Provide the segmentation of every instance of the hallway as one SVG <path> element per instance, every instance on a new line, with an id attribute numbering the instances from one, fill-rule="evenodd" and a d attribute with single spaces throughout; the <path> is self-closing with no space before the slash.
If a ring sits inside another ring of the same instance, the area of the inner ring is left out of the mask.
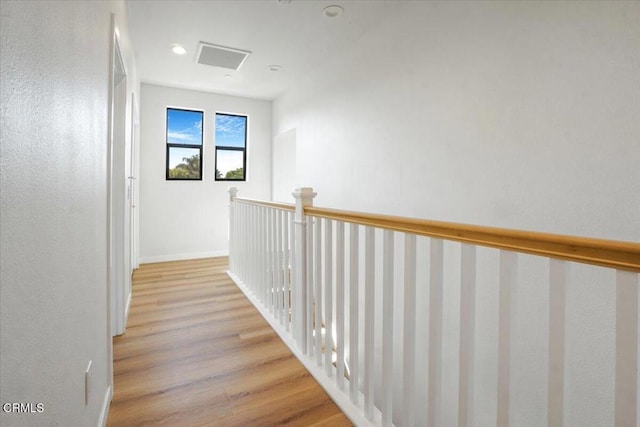
<path id="1" fill-rule="evenodd" d="M 346 426 L 351 424 L 226 274 L 227 257 L 140 265 L 133 278 L 133 293 L 126 335 L 114 338 L 114 395 L 109 414 L 107 426 L 156 425 L 197 426 L 202 425 L 241 426 L 299 425 L 304 426 Z"/>

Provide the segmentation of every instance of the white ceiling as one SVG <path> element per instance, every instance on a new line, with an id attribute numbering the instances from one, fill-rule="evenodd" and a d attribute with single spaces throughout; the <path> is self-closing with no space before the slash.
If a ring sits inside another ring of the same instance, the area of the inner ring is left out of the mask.
<path id="1" fill-rule="evenodd" d="M 340 57 L 339 52 L 346 48 L 398 7 L 400 1 L 324 0 L 294 0 L 289 3 L 272 0 L 161 1 L 132 1 L 128 3 L 131 35 L 136 55 L 137 68 L 141 82 L 263 99 L 274 99 L 298 80 Z M 236 71 L 194 63 L 198 41 L 211 43 L 252 52 L 240 69 Z M 341 5 L 345 11 L 341 17 L 330 19 L 321 14 L 324 7 L 335 4 Z M 174 44 L 182 44 L 188 51 L 186 55 L 179 56 L 172 53 L 170 47 Z M 268 67 L 274 63 L 283 67 L 279 72 L 270 71 Z"/>

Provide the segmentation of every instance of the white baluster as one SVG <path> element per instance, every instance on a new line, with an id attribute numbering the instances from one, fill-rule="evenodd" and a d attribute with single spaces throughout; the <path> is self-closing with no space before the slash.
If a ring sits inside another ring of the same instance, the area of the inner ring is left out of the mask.
<path id="1" fill-rule="evenodd" d="M 247 245 L 248 235 L 247 231 L 248 223 L 247 215 L 248 209 L 248 205 L 243 204 L 242 209 L 243 234 L 242 267 L 242 281 L 246 283 L 247 281 L 248 256 L 248 249 Z"/>
<path id="2" fill-rule="evenodd" d="M 282 241 L 283 233 L 282 220 L 284 212 L 280 210 L 277 210 L 277 266 L 278 276 L 277 287 L 277 303 L 278 319 L 281 325 L 284 319 L 283 314 L 284 309 L 283 304 L 284 269 L 283 266 L 283 250 Z"/>
<path id="3" fill-rule="evenodd" d="M 245 284 L 249 285 L 251 281 L 250 279 L 251 269 L 251 244 L 249 236 L 251 235 L 251 205 L 245 204 L 244 208 L 245 212 L 244 214 L 245 230 L 245 260 L 244 265 L 243 280 Z"/>
<path id="4" fill-rule="evenodd" d="M 616 274 L 616 357 L 615 380 L 615 427 L 632 426 L 638 426 L 640 422 L 638 418 L 638 383 L 639 379 L 638 354 L 638 279 L 637 273 L 618 270 Z"/>
<path id="5" fill-rule="evenodd" d="M 259 222 L 259 249 L 260 251 L 259 258 L 260 278 L 259 283 L 256 288 L 256 291 L 262 303 L 266 308 L 267 304 L 266 295 L 266 289 L 268 285 L 268 249 L 267 245 L 268 239 L 268 229 L 267 212 L 265 208 L 261 206 L 258 208 Z"/>
<path id="6" fill-rule="evenodd" d="M 441 391 L 442 387 L 441 378 L 442 354 L 443 311 L 443 240 L 432 238 L 430 244 L 430 291 L 429 314 L 429 347 L 428 370 L 428 427 L 437 427 L 441 425 Z"/>
<path id="7" fill-rule="evenodd" d="M 326 219 L 325 236 L 325 309 L 325 367 L 327 376 L 330 377 L 333 375 L 333 340 L 332 336 L 333 332 L 333 299 L 332 290 L 333 286 L 332 281 L 333 272 L 332 268 L 333 262 L 333 256 L 332 252 L 333 244 L 332 237 L 333 233 L 332 228 L 333 220 Z"/>
<path id="8" fill-rule="evenodd" d="M 415 423 L 415 411 L 414 407 L 415 391 L 415 338 L 416 294 L 416 236 L 413 234 L 405 234 L 404 263 L 404 289 L 403 356 L 403 426 L 413 426 Z"/>
<path id="9" fill-rule="evenodd" d="M 383 235 L 383 291 L 382 295 L 383 301 L 383 335 L 382 383 L 384 386 L 382 392 L 382 426 L 387 427 L 392 425 L 393 407 L 392 408 L 393 396 L 393 350 L 394 346 L 393 333 L 393 317 L 394 315 L 393 306 L 394 252 L 394 235 L 392 231 L 388 230 L 384 230 Z"/>
<path id="10" fill-rule="evenodd" d="M 270 208 L 267 208 L 267 256 L 268 270 L 269 274 L 267 284 L 267 298 L 266 302 L 270 313 L 273 314 L 273 309 L 274 269 L 274 243 L 275 239 L 273 227 L 273 215 L 274 211 Z"/>
<path id="11" fill-rule="evenodd" d="M 511 347 L 513 323 L 515 318 L 516 302 L 517 272 L 517 253 L 505 251 L 500 251 L 500 282 L 498 340 L 498 362 L 497 423 L 498 427 L 505 427 L 509 426 L 510 420 L 510 387 Z"/>
<path id="12" fill-rule="evenodd" d="M 281 299 L 282 303 L 281 318 L 281 325 L 284 321 L 285 328 L 288 332 L 289 327 L 288 320 L 288 287 L 289 277 L 288 266 L 289 262 L 288 257 L 288 211 L 282 211 L 281 216 L 282 253 L 282 261 L 281 265 L 282 279 L 282 284 L 281 282 L 282 290 Z"/>
<path id="13" fill-rule="evenodd" d="M 369 420 L 373 421 L 374 417 L 373 409 L 374 405 L 374 329 L 375 293 L 374 270 L 375 237 L 374 229 L 370 227 L 365 227 L 365 303 L 364 307 L 365 311 L 364 340 L 364 365 L 363 380 L 365 407 L 365 415 Z"/>
<path id="14" fill-rule="evenodd" d="M 242 203 L 236 202 L 235 208 L 236 224 L 236 228 L 237 232 L 236 235 L 235 258 L 236 258 L 235 265 L 235 273 L 237 277 L 241 280 L 241 268 L 242 238 L 242 214 L 241 216 Z"/>
<path id="15" fill-rule="evenodd" d="M 316 361 L 318 366 L 322 366 L 322 314 L 323 314 L 321 273 L 322 271 L 321 257 L 322 253 L 322 243 L 321 239 L 322 235 L 322 222 L 320 218 L 315 218 L 315 248 L 314 252 L 315 260 L 314 265 L 315 281 L 315 337 Z"/>
<path id="16" fill-rule="evenodd" d="M 350 233 L 349 231 L 350 242 L 349 246 L 350 252 L 350 264 L 349 268 L 350 274 L 350 281 L 349 313 L 350 317 L 349 322 L 349 336 L 350 340 L 349 349 L 350 377 L 350 397 L 352 402 L 358 404 L 359 362 L 358 346 L 359 334 L 358 316 L 359 308 L 358 290 L 359 256 L 359 241 L 358 236 L 359 226 L 356 224 L 350 224 Z"/>
<path id="17" fill-rule="evenodd" d="M 242 279 L 245 285 L 249 286 L 251 281 L 250 280 L 250 242 L 247 240 L 245 240 L 244 245 L 244 250 L 243 275 Z M 245 236 L 249 236 L 251 231 L 250 212 L 251 206 L 245 204 L 243 207 L 244 213 L 245 231 L 244 229 Z"/>
<path id="18" fill-rule="evenodd" d="M 250 239 L 250 269 L 249 288 L 255 292 L 257 284 L 257 278 L 256 276 L 258 272 L 256 264 L 256 261 L 258 250 L 255 239 Z M 257 206 L 250 205 L 250 232 L 254 236 L 258 228 L 256 211 L 257 213 Z"/>
<path id="19" fill-rule="evenodd" d="M 275 303 L 276 301 L 274 292 L 276 288 L 277 274 L 277 270 L 276 249 L 275 251 L 276 243 L 275 217 L 276 211 L 270 207 L 267 208 L 268 216 L 269 238 L 268 237 L 269 271 L 270 275 L 269 278 L 268 297 L 269 311 L 274 318 L 278 315 L 275 309 Z"/>
<path id="20" fill-rule="evenodd" d="M 252 266 L 252 250 L 251 241 L 247 238 L 246 247 L 246 262 L 244 278 L 243 280 L 246 286 L 251 287 L 252 284 L 251 275 L 253 273 Z M 246 231 L 247 236 L 251 235 L 253 226 L 252 221 L 252 210 L 253 206 L 247 203 L 246 208 Z"/>
<path id="21" fill-rule="evenodd" d="M 271 217 L 273 214 L 273 209 L 265 207 L 265 213 L 267 221 L 267 239 L 266 243 L 267 253 L 267 271 L 268 273 L 265 294 L 266 297 L 265 302 L 270 313 L 273 313 L 273 274 L 273 242 L 274 238 L 273 233 L 273 221 L 271 221 Z"/>
<path id="22" fill-rule="evenodd" d="M 316 349 L 314 349 L 314 339 L 313 335 L 314 327 L 314 270 L 313 239 L 313 230 L 315 219 L 312 217 L 307 217 L 307 252 L 307 302 L 306 306 L 307 314 L 306 318 L 307 320 L 306 328 L 307 332 L 307 348 L 309 356 L 313 356 Z"/>
<path id="23" fill-rule="evenodd" d="M 244 233 L 245 231 L 244 214 L 245 206 L 243 202 L 238 205 L 239 211 L 239 222 L 240 226 L 239 241 L 239 255 L 238 276 L 242 282 L 244 280 L 244 276 L 245 254 L 245 237 Z"/>
<path id="24" fill-rule="evenodd" d="M 345 338 L 345 327 L 344 316 L 345 304 L 344 299 L 345 295 L 344 282 L 344 223 L 338 220 L 336 223 L 336 336 L 337 369 L 336 380 L 337 384 L 340 389 L 344 389 L 344 381 L 345 367 L 344 362 L 345 350 L 344 346 Z"/>
<path id="25" fill-rule="evenodd" d="M 279 270 L 278 241 L 278 217 L 277 219 L 278 210 L 276 209 L 270 208 L 271 212 L 272 239 L 271 243 L 272 259 L 272 276 L 271 299 L 274 320 L 278 318 L 278 289 L 279 285 L 278 281 L 279 277 Z"/>
<path id="26" fill-rule="evenodd" d="M 474 377 L 473 366 L 475 351 L 475 321 L 476 253 L 475 246 L 462 244 L 461 253 L 461 292 L 460 315 L 460 341 L 459 376 L 459 411 L 458 426 L 473 426 L 473 411 Z"/>
<path id="27" fill-rule="evenodd" d="M 291 266 L 290 264 L 291 271 L 289 274 L 289 294 L 287 295 L 288 301 L 287 310 L 289 322 L 291 325 L 291 334 L 294 338 L 297 337 L 297 332 L 295 329 L 295 325 L 293 322 L 293 306 L 295 303 L 294 292 L 294 284 L 298 273 L 296 273 L 296 255 L 295 216 L 294 212 L 289 219 L 289 236 L 291 247 Z"/>
<path id="28" fill-rule="evenodd" d="M 252 271 L 251 266 L 251 260 L 252 252 L 251 243 L 248 238 L 246 242 L 245 253 L 246 253 L 245 260 L 245 266 L 244 270 L 243 281 L 247 287 L 251 287 L 251 275 Z M 252 209 L 251 205 L 247 204 L 245 207 L 245 214 L 246 228 L 245 232 L 247 236 L 251 235 L 252 229 L 251 215 Z"/>
<path id="29" fill-rule="evenodd" d="M 565 296 L 567 277 L 567 262 L 550 258 L 549 291 L 549 368 L 548 391 L 548 427 L 562 427 L 564 423 L 564 376 L 565 354 L 565 311 L 566 307 Z"/>
<path id="30" fill-rule="evenodd" d="M 289 264 L 288 281 L 289 285 L 288 290 L 286 297 L 287 301 L 287 322 L 291 331 L 292 335 L 295 336 L 295 333 L 293 331 L 292 319 L 291 317 L 293 301 L 292 302 L 293 283 L 295 275 L 294 269 L 295 259 L 295 250 L 294 246 L 295 242 L 294 229 L 294 214 L 290 214 L 288 218 L 289 234 Z"/>
<path id="31" fill-rule="evenodd" d="M 260 242 L 260 271 L 261 273 L 260 282 L 258 286 L 258 293 L 263 305 L 267 304 L 268 273 L 268 249 L 267 245 L 268 233 L 267 210 L 264 206 L 259 208 L 260 226 L 260 236 L 259 234 Z"/>

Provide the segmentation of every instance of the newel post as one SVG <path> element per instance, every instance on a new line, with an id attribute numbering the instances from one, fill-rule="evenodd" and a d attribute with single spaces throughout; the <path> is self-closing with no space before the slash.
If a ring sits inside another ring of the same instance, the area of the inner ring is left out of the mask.
<path id="1" fill-rule="evenodd" d="M 228 187 L 229 197 L 229 231 L 228 229 L 229 237 L 229 269 L 232 273 L 236 274 L 236 264 L 237 260 L 234 258 L 237 256 L 235 248 L 237 236 L 235 236 L 234 211 L 234 207 L 233 202 L 235 197 L 237 196 L 238 190 L 236 187 Z"/>
<path id="2" fill-rule="evenodd" d="M 307 316 L 306 303 L 308 295 L 307 270 L 307 229 L 308 219 L 304 213 L 304 206 L 313 206 L 313 199 L 316 195 L 312 188 L 308 187 L 302 187 L 295 190 L 292 194 L 295 198 L 294 239 L 294 248 L 295 252 L 294 263 L 294 282 L 292 288 L 292 297 L 294 304 L 292 308 L 292 320 L 294 336 L 300 348 L 305 355 L 308 352 L 307 345 Z"/>

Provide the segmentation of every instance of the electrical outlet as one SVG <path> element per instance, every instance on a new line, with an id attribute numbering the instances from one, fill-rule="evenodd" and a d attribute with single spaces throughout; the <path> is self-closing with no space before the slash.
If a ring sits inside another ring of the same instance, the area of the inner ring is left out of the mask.
<path id="1" fill-rule="evenodd" d="M 85 406 L 88 405 L 91 386 L 91 379 L 93 371 L 93 366 L 92 361 L 91 359 L 88 363 L 85 373 Z"/>

